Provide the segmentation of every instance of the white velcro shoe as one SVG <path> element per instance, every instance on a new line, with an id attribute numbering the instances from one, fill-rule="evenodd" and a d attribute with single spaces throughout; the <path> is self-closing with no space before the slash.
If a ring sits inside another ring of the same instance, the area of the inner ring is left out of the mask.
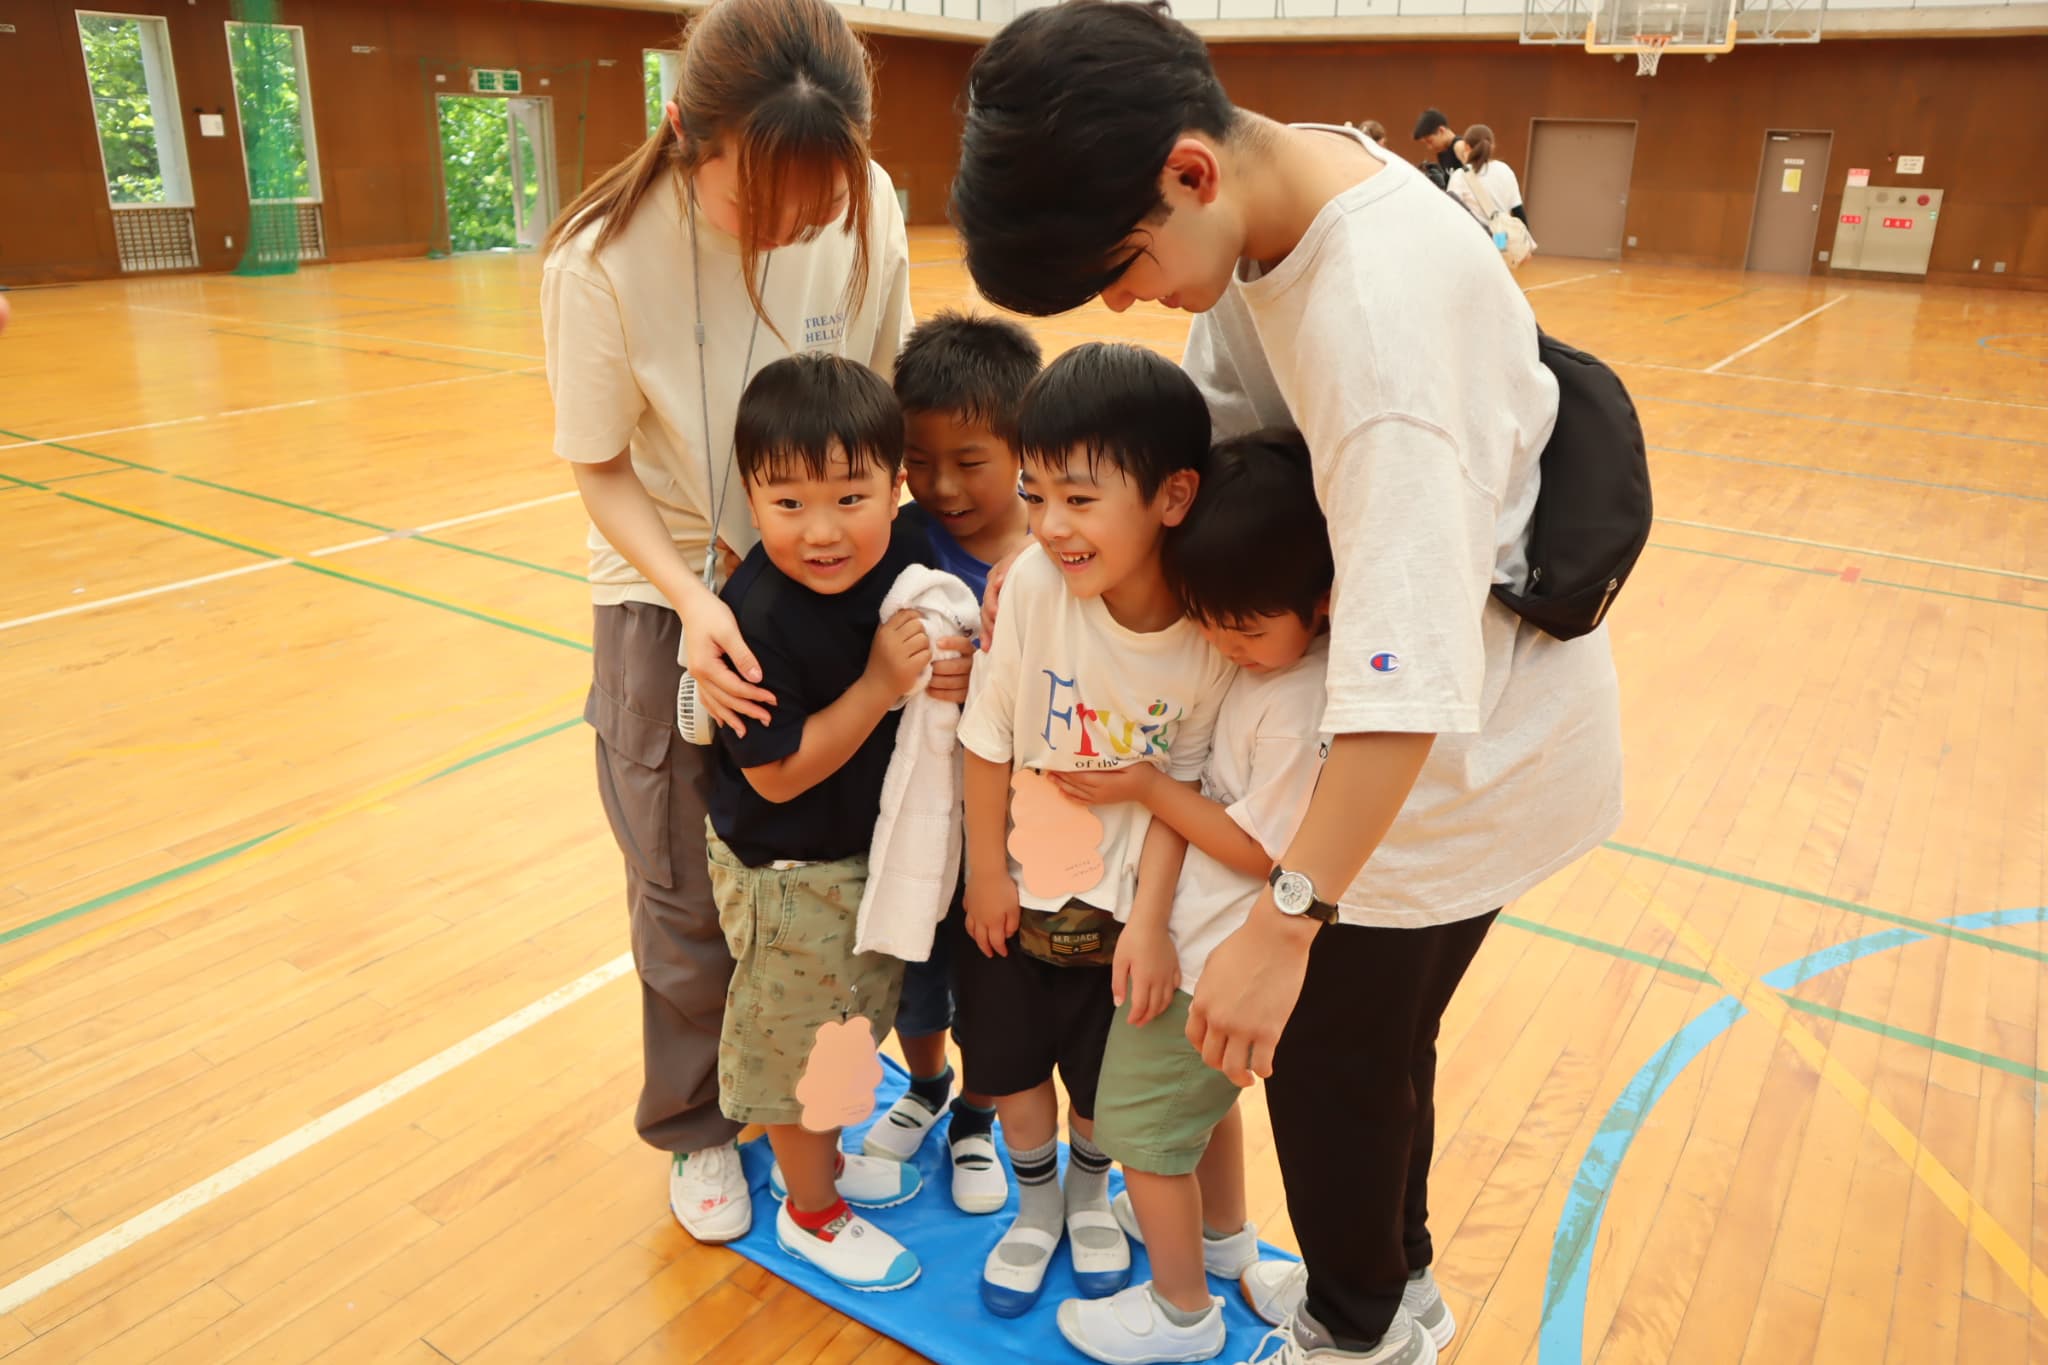
<path id="1" fill-rule="evenodd" d="M 1213 1238 L 1205 1235 L 1203 1246 L 1205 1269 L 1207 1274 L 1236 1282 L 1259 1260 L 1259 1247 L 1256 1226 L 1248 1221 L 1240 1231 L 1225 1238 Z M 1112 1202 L 1112 1210 L 1119 1224 L 1133 1242 L 1143 1246 L 1144 1239 L 1129 1193 L 1120 1190 Z"/>
<path id="2" fill-rule="evenodd" d="M 682 1227 L 701 1243 L 719 1244 L 742 1238 L 752 1229 L 753 1210 L 742 1162 L 735 1143 L 730 1142 L 698 1152 L 672 1154 L 668 1196 L 673 1214 Z"/>
<path id="3" fill-rule="evenodd" d="M 1148 1283 L 1131 1286 L 1106 1299 L 1069 1299 L 1060 1305 L 1056 1319 L 1062 1334 L 1076 1350 L 1107 1365 L 1163 1365 L 1168 1362 L 1197 1362 L 1215 1358 L 1227 1343 L 1222 1299 L 1212 1296 L 1210 1310 L 1197 1322 L 1187 1326 L 1176 1325 L 1165 1316 Z"/>

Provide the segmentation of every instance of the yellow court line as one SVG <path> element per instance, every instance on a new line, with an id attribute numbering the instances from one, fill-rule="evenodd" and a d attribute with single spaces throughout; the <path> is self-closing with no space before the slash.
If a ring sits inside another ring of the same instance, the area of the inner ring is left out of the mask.
<path id="1" fill-rule="evenodd" d="M 293 825 L 276 836 L 179 881 L 174 890 L 142 910 L 100 926 L 0 974 L 0 992 L 91 952 L 102 944 L 166 912 L 254 861 L 269 857 L 356 812 L 378 806 L 391 797 L 534 726 L 543 719 L 559 718 L 565 706 L 582 697 L 587 687 L 581 684 L 482 734 L 446 750 L 314 816 Z"/>
<path id="2" fill-rule="evenodd" d="M 1778 995 L 1733 964 L 1695 927 L 1627 873 L 1617 873 L 1620 886 L 1665 924 L 1742 1006 L 1764 1018 L 1801 1058 L 1850 1103 L 1867 1124 L 1888 1144 L 2002 1270 L 2024 1290 L 2038 1311 L 2048 1312 L 2048 1274 L 2032 1262 L 2020 1244 L 1919 1139 L 1917 1135 L 1836 1058 L 1821 1041 L 1800 1023 Z"/>

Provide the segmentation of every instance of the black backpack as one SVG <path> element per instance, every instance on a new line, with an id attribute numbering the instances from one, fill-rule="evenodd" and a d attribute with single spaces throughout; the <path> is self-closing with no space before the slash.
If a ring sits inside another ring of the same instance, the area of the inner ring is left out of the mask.
<path id="1" fill-rule="evenodd" d="M 1495 584 L 1492 594 L 1515 613 L 1561 641 L 1589 633 L 1602 622 L 1646 544 L 1654 515 L 1644 435 L 1634 405 L 1617 374 L 1596 358 L 1539 332 L 1539 359 L 1557 378 L 1560 406 L 1554 431 L 1540 456 L 1541 483 L 1533 515 L 1528 551 L 1530 577 L 1525 592 Z"/>

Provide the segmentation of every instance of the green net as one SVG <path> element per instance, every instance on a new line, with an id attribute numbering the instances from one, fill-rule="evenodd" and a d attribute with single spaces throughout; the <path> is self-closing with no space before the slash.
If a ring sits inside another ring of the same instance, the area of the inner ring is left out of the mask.
<path id="1" fill-rule="evenodd" d="M 234 0 L 228 33 L 233 79 L 246 163 L 250 202 L 250 220 L 237 273 L 251 276 L 295 273 L 302 255 L 303 212 L 317 212 L 312 162 L 308 151 L 307 112 L 302 106 L 303 46 L 299 30 L 281 25 L 281 0 Z"/>

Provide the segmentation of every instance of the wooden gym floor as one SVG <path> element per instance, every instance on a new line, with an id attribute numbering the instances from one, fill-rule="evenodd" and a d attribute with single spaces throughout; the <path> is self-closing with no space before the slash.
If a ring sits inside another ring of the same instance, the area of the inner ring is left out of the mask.
<path id="1" fill-rule="evenodd" d="M 0 1356 L 23 1361 L 893 1361 L 909 1355 L 723 1251 L 696 1247 L 666 1213 L 662 1164 L 631 1131 L 639 1052 L 617 856 L 599 814 L 579 707 L 589 662 L 581 514 L 551 442 L 532 256 L 319 267 L 288 278 L 180 277 L 18 293 L 0 360 L 0 712 L 8 716 L 0 823 Z M 1446 1022 L 1435 1190 L 1438 1269 L 1470 1362 L 2048 1362 L 2048 1130 L 2037 1117 L 2048 1052 L 2042 981 L 2048 772 L 2048 296 L 1537 260 L 1523 280 L 1547 329 L 1623 365 L 1653 442 L 1661 524 L 1612 625 L 1627 705 L 1629 816 L 1616 843 L 1510 908 Z M 1103 335 L 1180 350 L 1184 317 L 1093 309 L 1037 326 L 1051 350 Z M 916 233 L 918 312 L 970 298 L 943 233 Z M 1291 1240 L 1257 1094 L 1254 1204 L 1270 1237 Z"/>

